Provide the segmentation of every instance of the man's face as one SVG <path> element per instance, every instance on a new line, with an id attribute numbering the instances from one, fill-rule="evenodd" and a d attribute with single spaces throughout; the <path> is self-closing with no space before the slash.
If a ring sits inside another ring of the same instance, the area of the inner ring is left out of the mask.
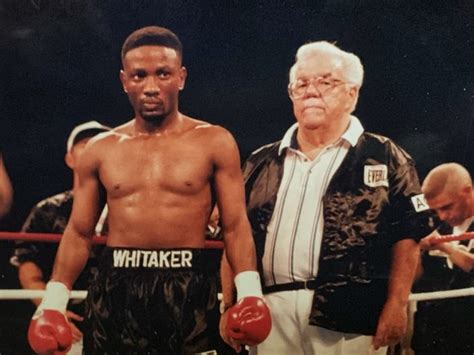
<path id="1" fill-rule="evenodd" d="M 167 117 L 169 114 L 178 110 L 178 100 L 179 92 L 184 86 L 186 75 L 186 69 L 181 66 L 181 59 L 175 50 L 167 47 L 152 45 L 137 47 L 127 52 L 123 60 L 123 68 L 120 75 L 124 90 L 128 95 L 130 101 L 134 109 L 136 116 L 148 121 L 160 121 Z"/>
<path id="2" fill-rule="evenodd" d="M 443 192 L 435 197 L 427 200 L 428 204 L 433 211 L 436 212 L 439 218 L 453 227 L 462 224 L 463 221 L 469 217 L 471 213 L 470 202 L 471 195 L 462 189 L 459 193 L 453 193 Z"/>
<path id="3" fill-rule="evenodd" d="M 313 55 L 299 60 L 295 72 L 292 82 L 310 82 L 302 97 L 292 98 L 294 115 L 301 126 L 307 129 L 316 129 L 321 127 L 330 128 L 337 128 L 341 125 L 345 125 L 348 123 L 343 120 L 344 115 L 350 112 L 358 91 L 354 84 L 344 84 L 345 80 L 340 61 L 336 58 L 329 55 Z M 316 83 L 322 80 L 335 84 L 323 94 L 318 89 Z"/>

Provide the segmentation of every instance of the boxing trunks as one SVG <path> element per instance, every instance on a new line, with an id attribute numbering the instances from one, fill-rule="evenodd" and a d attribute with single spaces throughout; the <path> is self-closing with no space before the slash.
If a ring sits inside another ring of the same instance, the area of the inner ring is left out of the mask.
<path id="1" fill-rule="evenodd" d="M 91 328 L 90 334 L 85 335 L 85 354 L 185 354 L 204 353 L 217 347 L 215 343 L 219 341 L 219 318 L 217 294 L 217 280 L 221 251 L 213 249 L 172 249 L 150 250 L 127 248 L 114 248 L 106 247 L 102 255 L 98 272 L 94 275 L 88 291 L 86 316 Z"/>

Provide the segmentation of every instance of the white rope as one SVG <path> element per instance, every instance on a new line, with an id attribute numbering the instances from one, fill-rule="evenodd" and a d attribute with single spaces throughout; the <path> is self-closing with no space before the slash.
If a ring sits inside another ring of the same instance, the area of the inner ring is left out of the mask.
<path id="1" fill-rule="evenodd" d="M 442 291 L 431 292 L 421 293 L 415 293 L 410 295 L 409 301 L 421 301 L 438 299 L 451 298 L 461 297 L 468 296 L 474 296 L 474 287 L 470 288 L 458 289 L 454 290 Z"/>
<path id="2" fill-rule="evenodd" d="M 467 288 L 454 290 L 430 292 L 424 293 L 415 293 L 410 295 L 409 300 L 411 302 L 437 299 L 452 298 L 468 296 L 474 296 L 474 287 L 470 288 Z M 25 299 L 42 298 L 44 294 L 44 290 L 16 289 L 4 289 L 0 291 L 0 300 L 15 300 Z M 85 299 L 87 295 L 87 291 L 81 290 L 71 291 L 70 299 Z"/>
<path id="3" fill-rule="evenodd" d="M 452 298 L 470 296 L 474 296 L 474 287 L 469 288 L 459 289 L 454 290 L 417 293 L 412 294 L 409 296 L 408 313 L 408 326 L 407 333 L 401 343 L 400 355 L 415 355 L 413 349 L 411 349 L 411 339 L 413 335 L 414 327 L 414 317 L 417 310 L 419 301 L 423 301 L 439 299 Z"/>
<path id="4" fill-rule="evenodd" d="M 0 291 L 0 300 L 16 300 L 31 299 L 35 299 L 42 298 L 46 290 L 19 289 L 4 289 Z M 70 299 L 85 299 L 87 295 L 87 291 L 80 290 L 78 291 L 71 291 Z"/>

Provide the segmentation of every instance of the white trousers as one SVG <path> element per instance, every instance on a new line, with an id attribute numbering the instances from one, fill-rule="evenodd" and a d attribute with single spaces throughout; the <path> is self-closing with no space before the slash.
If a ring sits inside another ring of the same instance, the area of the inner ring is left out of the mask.
<path id="1" fill-rule="evenodd" d="M 309 325 L 309 315 L 311 310 L 314 291 L 310 290 L 297 290 L 271 293 L 264 296 L 271 311 L 272 319 L 272 329 L 268 338 L 257 347 L 251 347 L 250 355 L 304 354 L 323 355 L 383 355 L 387 353 L 388 347 L 379 348 L 376 352 L 372 345 L 372 336 L 337 332 L 315 326 Z"/>
<path id="2" fill-rule="evenodd" d="M 71 348 L 67 353 L 67 355 L 82 355 L 83 351 L 83 339 L 82 337 L 79 341 L 75 342 L 72 343 L 72 347 Z"/>

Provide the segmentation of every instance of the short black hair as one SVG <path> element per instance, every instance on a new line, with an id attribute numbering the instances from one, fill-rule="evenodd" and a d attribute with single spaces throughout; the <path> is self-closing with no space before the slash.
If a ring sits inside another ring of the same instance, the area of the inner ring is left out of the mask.
<path id="1" fill-rule="evenodd" d="M 139 29 L 130 34 L 125 41 L 122 47 L 121 54 L 122 63 L 128 51 L 142 46 L 151 45 L 163 46 L 174 49 L 177 52 L 182 62 L 183 58 L 183 52 L 182 45 L 177 35 L 167 28 L 156 26 L 148 26 Z"/>

